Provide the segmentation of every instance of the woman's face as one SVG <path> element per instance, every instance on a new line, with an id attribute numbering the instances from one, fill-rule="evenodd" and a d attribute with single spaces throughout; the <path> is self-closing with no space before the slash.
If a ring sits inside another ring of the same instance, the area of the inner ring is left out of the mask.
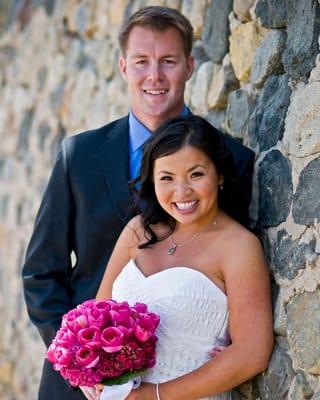
<path id="1" fill-rule="evenodd" d="M 223 177 L 218 175 L 215 166 L 205 153 L 189 145 L 188 144 L 173 154 L 156 159 L 154 163 L 153 176 L 156 196 L 161 207 L 176 220 L 179 224 L 191 224 L 200 228 L 216 219 L 218 212 L 218 185 L 223 182 Z"/>

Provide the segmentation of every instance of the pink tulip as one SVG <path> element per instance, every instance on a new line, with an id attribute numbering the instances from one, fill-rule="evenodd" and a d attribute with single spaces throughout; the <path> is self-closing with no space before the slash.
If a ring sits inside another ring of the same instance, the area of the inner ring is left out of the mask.
<path id="1" fill-rule="evenodd" d="M 46 353 L 46 358 L 47 358 L 49 362 L 54 363 L 57 361 L 55 357 L 56 346 L 54 342 L 49 346 L 49 347 Z"/>
<path id="2" fill-rule="evenodd" d="M 148 312 L 148 308 L 147 308 L 146 304 L 142 303 L 138 303 L 137 301 L 133 307 L 138 313 L 142 313 L 143 314 Z"/>
<path id="3" fill-rule="evenodd" d="M 73 332 L 70 330 L 59 329 L 57 333 L 55 339 L 58 344 L 59 342 L 59 345 L 65 347 L 69 347 L 77 342 L 77 335 Z"/>
<path id="4" fill-rule="evenodd" d="M 104 329 L 101 336 L 102 348 L 108 353 L 113 353 L 119 351 L 120 351 L 123 346 L 124 340 L 124 336 L 123 332 L 119 329 L 115 327 L 109 327 Z"/>
<path id="5" fill-rule="evenodd" d="M 101 344 L 100 336 L 100 330 L 95 326 L 91 326 L 93 327 L 81 329 L 78 333 L 77 337 L 80 344 L 85 345 L 93 349 L 94 348 L 99 348 Z"/>
<path id="6" fill-rule="evenodd" d="M 153 320 L 154 324 L 154 331 L 157 328 L 160 322 L 160 318 L 157 314 L 153 313 L 148 313 L 148 316 Z"/>
<path id="7" fill-rule="evenodd" d="M 90 368 L 95 367 L 99 360 L 99 355 L 93 351 L 90 347 L 87 346 L 83 346 L 76 354 L 76 358 L 80 365 L 84 366 L 86 368 Z"/>
<path id="8" fill-rule="evenodd" d="M 57 370 L 59 370 L 61 367 L 70 365 L 73 359 L 73 355 L 71 351 L 68 349 L 57 345 L 53 352 L 53 356 L 55 359 L 55 361 L 57 366 Z"/>
<path id="9" fill-rule="evenodd" d="M 120 308 L 117 310 L 110 310 L 110 316 L 112 321 L 116 326 L 121 325 L 129 328 L 130 327 L 134 324 L 134 320 L 132 319 L 130 309 L 126 308 Z"/>
<path id="10" fill-rule="evenodd" d="M 137 339 L 142 343 L 147 341 L 152 335 L 155 329 L 155 323 L 153 318 L 152 318 L 147 315 L 146 315 L 138 321 L 135 328 L 135 332 L 134 332 Z"/>

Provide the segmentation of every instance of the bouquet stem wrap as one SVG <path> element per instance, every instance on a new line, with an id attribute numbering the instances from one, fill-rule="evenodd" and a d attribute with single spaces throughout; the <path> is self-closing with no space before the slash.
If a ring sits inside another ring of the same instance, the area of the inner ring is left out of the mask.
<path id="1" fill-rule="evenodd" d="M 126 383 L 121 385 L 105 386 L 103 392 L 101 393 L 100 400 L 123 400 L 128 396 L 132 389 L 135 389 L 139 387 L 141 382 L 140 378 L 139 377 L 133 380 L 130 380 Z"/>

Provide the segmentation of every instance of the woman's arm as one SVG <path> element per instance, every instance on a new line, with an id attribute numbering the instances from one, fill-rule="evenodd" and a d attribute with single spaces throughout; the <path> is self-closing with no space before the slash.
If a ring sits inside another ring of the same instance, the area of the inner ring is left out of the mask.
<path id="1" fill-rule="evenodd" d="M 118 239 L 108 263 L 103 277 L 96 296 L 97 301 L 98 300 L 112 299 L 112 289 L 113 283 L 124 267 L 128 262 L 131 258 L 135 258 L 136 249 L 139 241 L 137 232 L 140 222 L 140 217 L 136 216 L 130 221 L 128 223 L 123 230 Z"/>
<path id="2" fill-rule="evenodd" d="M 253 235 L 246 233 L 238 239 L 236 245 L 232 244 L 232 248 L 226 249 L 223 271 L 228 299 L 228 303 L 230 315 L 230 332 L 232 344 L 204 365 L 196 370 L 177 379 L 164 383 L 159 386 L 161 400 L 195 400 L 229 390 L 266 369 L 273 346 L 273 332 L 270 282 L 267 268 L 259 241 Z M 147 400 L 155 399 L 155 385 L 146 384 L 139 389 L 132 392 L 126 400 Z"/>

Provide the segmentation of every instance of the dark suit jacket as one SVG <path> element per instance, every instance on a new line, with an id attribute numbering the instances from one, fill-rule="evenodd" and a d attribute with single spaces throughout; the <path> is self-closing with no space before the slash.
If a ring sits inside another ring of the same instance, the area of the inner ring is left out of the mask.
<path id="1" fill-rule="evenodd" d="M 37 216 L 33 234 L 28 247 L 22 273 L 25 297 L 30 319 L 37 327 L 46 345 L 50 344 L 60 324 L 62 315 L 86 299 L 94 298 L 103 275 L 108 260 L 117 239 L 126 222 L 134 215 L 130 212 L 131 196 L 128 186 L 129 175 L 128 144 L 128 116 L 98 129 L 69 137 L 63 141 Z M 56 372 L 52 371 L 51 366 L 46 363 L 41 385 L 42 394 L 38 399 L 45 400 L 60 400 L 83 399 L 81 392 L 72 392 Z M 226 140 L 235 157 L 237 168 L 247 185 L 249 197 L 251 193 L 251 180 L 254 154 L 230 136 Z M 74 267 L 70 255 L 73 251 L 75 258 Z"/>

